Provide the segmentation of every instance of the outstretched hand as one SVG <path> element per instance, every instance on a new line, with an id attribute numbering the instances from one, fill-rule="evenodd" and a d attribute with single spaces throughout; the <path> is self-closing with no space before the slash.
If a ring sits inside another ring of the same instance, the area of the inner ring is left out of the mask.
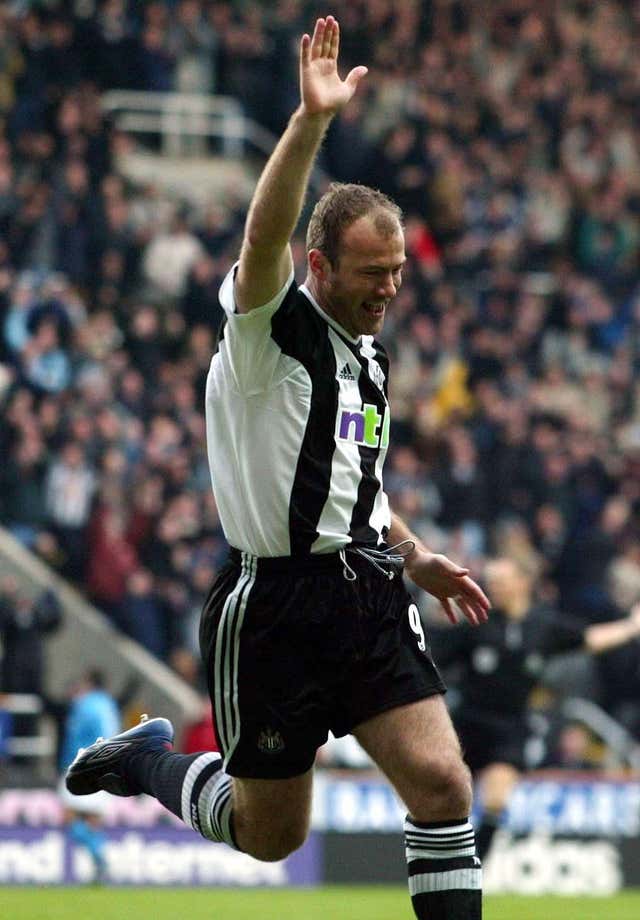
<path id="1" fill-rule="evenodd" d="M 359 66 L 351 70 L 344 81 L 340 79 L 337 68 L 339 44 L 339 24 L 333 16 L 317 19 L 312 37 L 305 33 L 302 38 L 300 53 L 300 84 L 302 104 L 307 113 L 313 115 L 333 115 L 351 99 L 361 78 L 367 73 L 367 67 Z"/>
<path id="2" fill-rule="evenodd" d="M 422 553 L 407 569 L 407 573 L 414 583 L 438 599 L 450 621 L 456 624 L 457 618 L 453 605 L 454 602 L 466 618 L 473 626 L 486 622 L 491 604 L 481 588 L 469 577 L 468 570 L 457 565 L 442 554 Z"/>

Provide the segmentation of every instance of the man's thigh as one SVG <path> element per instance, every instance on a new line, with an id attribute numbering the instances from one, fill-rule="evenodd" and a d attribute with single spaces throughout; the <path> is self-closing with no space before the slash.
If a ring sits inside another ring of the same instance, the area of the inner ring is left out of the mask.
<path id="1" fill-rule="evenodd" d="M 252 569 L 243 563 L 242 567 L 228 566 L 222 572 L 205 606 L 201 627 L 201 644 L 214 711 L 216 733 L 227 772 L 235 778 L 262 780 L 284 780 L 301 776 L 311 768 L 318 747 L 326 741 L 328 730 L 327 695 L 318 670 L 322 636 L 312 619 L 314 611 L 310 599 L 319 596 L 317 578 L 253 577 Z"/>

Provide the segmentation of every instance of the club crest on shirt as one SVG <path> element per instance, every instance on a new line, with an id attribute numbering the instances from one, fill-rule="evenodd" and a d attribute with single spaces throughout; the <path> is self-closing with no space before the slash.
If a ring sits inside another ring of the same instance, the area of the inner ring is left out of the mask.
<path id="1" fill-rule="evenodd" d="M 269 727 L 265 727 L 258 735 L 257 746 L 260 751 L 267 754 L 277 754 L 282 752 L 285 748 L 285 744 L 280 732 Z"/>
<path id="2" fill-rule="evenodd" d="M 486 674 L 494 672 L 498 666 L 499 662 L 499 656 L 497 650 L 489 646 L 480 646 L 473 650 L 472 659 L 472 663 L 473 667 L 476 672 Z"/>
<path id="3" fill-rule="evenodd" d="M 372 382 L 382 391 L 384 387 L 385 376 L 379 365 L 374 361 L 369 361 L 369 371 Z"/>

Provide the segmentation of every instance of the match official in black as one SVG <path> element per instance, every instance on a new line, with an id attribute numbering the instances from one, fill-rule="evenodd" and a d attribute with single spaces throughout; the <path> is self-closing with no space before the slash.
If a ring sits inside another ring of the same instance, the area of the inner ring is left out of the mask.
<path id="1" fill-rule="evenodd" d="M 640 636 L 640 604 L 628 618 L 584 627 L 579 621 L 533 600 L 533 578 L 516 562 L 507 558 L 499 558 L 486 563 L 485 582 L 494 607 L 490 621 L 479 631 L 462 628 L 429 631 L 434 657 L 443 669 L 455 662 L 463 668 L 456 685 L 460 697 L 453 716 L 465 758 L 477 781 L 484 812 L 481 826 L 475 829 L 480 859 L 486 856 L 502 813 L 525 765 L 525 744 L 529 735 L 526 714 L 531 691 L 541 680 L 545 666 L 552 656 L 581 648 L 591 654 L 601 654 Z"/>

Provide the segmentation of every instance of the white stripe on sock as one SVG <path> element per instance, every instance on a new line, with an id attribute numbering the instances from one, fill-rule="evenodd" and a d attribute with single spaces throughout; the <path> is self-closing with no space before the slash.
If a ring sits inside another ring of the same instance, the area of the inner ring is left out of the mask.
<path id="1" fill-rule="evenodd" d="M 449 849 L 445 851 L 435 850 L 430 850 L 427 848 L 415 849 L 407 847 L 405 853 L 407 861 L 411 862 L 418 859 L 447 859 L 465 857 L 472 857 L 476 855 L 476 848 L 475 843 L 470 846 L 463 848 Z"/>
<path id="2" fill-rule="evenodd" d="M 232 782 L 231 778 L 223 774 L 225 782 L 221 781 L 212 794 L 209 805 L 212 839 L 223 841 L 235 849 L 236 845 L 231 832 L 232 796 Z"/>
<path id="3" fill-rule="evenodd" d="M 476 856 L 476 849 L 474 829 L 470 822 L 443 827 L 424 828 L 418 827 L 407 818 L 404 825 L 405 829 L 405 854 L 408 862 L 420 859 L 445 859 Z"/>
<path id="4" fill-rule="evenodd" d="M 197 778 L 204 768 L 213 761 L 220 758 L 219 754 L 211 752 L 207 752 L 198 757 L 190 766 L 183 780 L 181 799 L 181 808 L 183 821 L 190 827 L 194 827 L 191 817 L 191 810 L 190 806 L 193 787 Z"/>
<path id="5" fill-rule="evenodd" d="M 198 814 L 202 835 L 208 839 L 212 839 L 213 832 L 212 827 L 212 814 L 211 803 L 216 787 L 230 779 L 220 769 L 207 780 L 202 789 L 198 798 Z"/>
<path id="6" fill-rule="evenodd" d="M 469 832 L 473 832 L 473 826 L 468 820 L 464 823 L 440 827 L 429 827 L 425 828 L 417 826 L 409 819 L 405 819 L 404 826 L 405 832 L 419 836 L 435 837 L 442 836 L 451 836 Z"/>
<path id="7" fill-rule="evenodd" d="M 409 890 L 411 896 L 425 893 L 450 890 L 482 890 L 482 868 L 462 868 L 441 873 L 436 872 L 424 873 L 409 877 Z"/>

